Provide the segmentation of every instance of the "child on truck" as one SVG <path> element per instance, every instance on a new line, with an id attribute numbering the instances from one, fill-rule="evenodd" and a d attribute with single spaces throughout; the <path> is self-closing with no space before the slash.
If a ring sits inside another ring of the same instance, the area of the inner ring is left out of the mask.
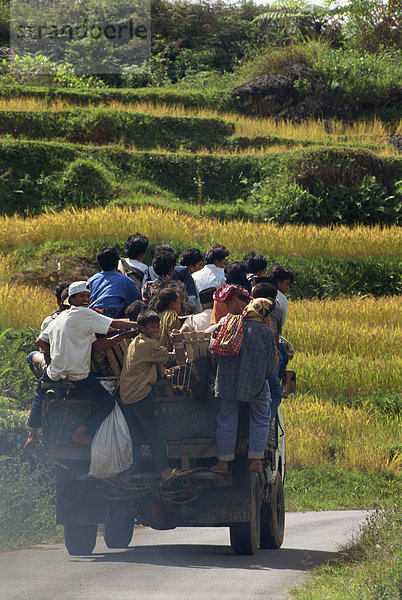
<path id="1" fill-rule="evenodd" d="M 137 321 L 141 333 L 132 341 L 126 352 L 120 380 L 120 394 L 122 403 L 126 406 L 125 414 L 132 433 L 133 442 L 138 446 L 138 430 L 142 429 L 150 445 L 154 464 L 162 479 L 166 481 L 174 476 L 175 472 L 168 466 L 167 447 L 166 438 L 161 424 L 154 411 L 155 394 L 152 388 L 158 378 L 158 368 L 168 365 L 170 357 L 169 351 L 159 343 L 160 329 L 160 317 L 155 311 L 147 310 L 138 315 Z"/>
<path id="2" fill-rule="evenodd" d="M 36 341 L 44 354 L 47 367 L 37 386 L 28 423 L 30 430 L 24 449 L 31 449 L 35 444 L 38 430 L 42 422 L 42 403 L 47 389 L 53 382 L 64 381 L 71 381 L 79 393 L 90 398 L 92 405 L 91 412 L 83 424 L 79 426 L 72 436 L 72 441 L 90 446 L 97 429 L 114 407 L 115 401 L 90 372 L 91 348 L 102 350 L 125 337 L 132 337 L 137 333 L 132 331 L 116 335 L 111 339 L 104 338 L 97 340 L 95 334 L 107 334 L 110 329 L 131 328 L 133 323 L 127 320 L 112 319 L 89 309 L 90 295 L 89 285 L 85 280 L 72 283 L 69 287 L 67 302 L 71 307 L 64 311 L 42 331 Z"/>
<path id="3" fill-rule="evenodd" d="M 154 305 L 160 316 L 160 336 L 159 341 L 161 345 L 165 347 L 171 352 L 173 351 L 173 344 L 170 337 L 171 334 L 174 329 L 180 329 L 182 324 L 178 316 L 181 306 L 181 302 L 179 294 L 175 290 L 167 288 L 161 290 L 155 300 Z"/>

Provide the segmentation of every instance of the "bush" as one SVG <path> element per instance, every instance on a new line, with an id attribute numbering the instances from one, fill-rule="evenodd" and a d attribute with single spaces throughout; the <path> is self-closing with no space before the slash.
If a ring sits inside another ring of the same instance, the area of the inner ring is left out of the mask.
<path id="1" fill-rule="evenodd" d="M 59 210 L 69 205 L 79 208 L 84 208 L 99 204 L 105 204 L 114 198 L 116 188 L 113 175 L 101 164 L 91 159 L 78 158 L 71 163 L 64 171 L 43 178 L 42 182 L 43 188 L 43 195 L 42 199 L 43 203 Z"/>
<path id="2" fill-rule="evenodd" d="M 384 107 L 401 100 L 401 91 L 400 82 L 402 78 L 401 51 L 380 49 L 374 54 L 357 49 L 343 48 L 335 49 L 328 43 L 321 40 L 311 40 L 306 43 L 293 44 L 280 48 L 268 47 L 249 60 L 243 63 L 235 72 L 237 84 L 241 84 L 247 79 L 264 75 L 287 75 L 293 80 L 298 69 L 301 73 L 301 79 L 296 78 L 293 83 L 302 96 L 310 92 L 329 99 L 335 99 L 347 104 L 351 113 L 360 116 L 362 107 Z"/>
<path id="3" fill-rule="evenodd" d="M 258 190 L 252 197 L 255 202 L 265 206 L 267 220 L 283 224 L 287 223 L 312 224 L 327 226 L 333 224 L 343 224 L 347 225 L 360 224 L 370 225 L 378 223 L 389 224 L 398 224 L 400 220 L 401 196 L 397 191 L 394 195 L 389 195 L 386 187 L 378 182 L 375 176 L 366 175 L 361 182 L 350 187 L 341 185 L 328 188 L 320 179 L 314 187 L 313 193 L 296 183 L 285 184 L 273 190 L 271 195 L 269 189 L 265 191 Z"/>
<path id="4" fill-rule="evenodd" d="M 294 270 L 295 276 L 295 283 L 291 288 L 290 294 L 294 298 L 316 298 L 335 297 L 342 295 L 372 295 L 378 297 L 384 295 L 397 295 L 402 293 L 402 281 L 401 262 L 396 259 L 376 259 L 372 258 L 360 259 L 297 259 L 281 258 L 275 257 L 276 264 L 285 264 Z"/>
<path id="5" fill-rule="evenodd" d="M 61 88 L 86 88 L 103 89 L 105 86 L 103 82 L 95 77 L 91 76 L 89 77 L 77 74 L 71 64 L 67 63 L 57 63 L 52 61 L 47 57 L 39 53 L 34 55 L 21 56 L 17 55 L 12 55 L 7 59 L 1 60 L 0 81 L 4 84 L 45 85 L 54 85 Z"/>

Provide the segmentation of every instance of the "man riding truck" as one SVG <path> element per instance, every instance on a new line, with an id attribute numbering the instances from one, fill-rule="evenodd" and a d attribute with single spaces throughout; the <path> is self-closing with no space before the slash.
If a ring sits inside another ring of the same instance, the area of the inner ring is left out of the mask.
<path id="1" fill-rule="evenodd" d="M 78 281 L 70 284 L 66 303 L 71 307 L 58 315 L 38 337 L 36 342 L 44 354 L 47 367 L 37 386 L 28 423 L 30 430 L 24 449 L 31 449 L 35 444 L 37 437 L 37 429 L 41 427 L 42 413 L 42 401 L 50 384 L 60 381 L 71 381 L 78 393 L 90 399 L 92 404 L 91 411 L 86 420 L 76 430 L 71 437 L 74 442 L 90 445 L 95 432 L 106 417 L 114 408 L 115 400 L 102 386 L 90 371 L 91 353 L 93 349 L 99 351 L 105 350 L 123 339 L 137 335 L 137 331 L 133 331 L 133 322 L 126 319 L 112 319 L 88 308 L 90 300 L 90 289 L 87 281 Z M 96 334 L 106 334 L 112 329 L 131 329 L 109 338 L 96 339 Z"/>

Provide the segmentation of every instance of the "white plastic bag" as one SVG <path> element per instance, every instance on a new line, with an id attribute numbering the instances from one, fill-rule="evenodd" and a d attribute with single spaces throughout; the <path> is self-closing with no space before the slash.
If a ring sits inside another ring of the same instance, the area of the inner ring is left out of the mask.
<path id="1" fill-rule="evenodd" d="M 98 478 L 110 478 L 128 469 L 133 464 L 132 443 L 129 428 L 119 405 L 115 402 L 115 407 L 102 423 L 94 436 L 91 446 L 91 458 L 89 475 Z"/>

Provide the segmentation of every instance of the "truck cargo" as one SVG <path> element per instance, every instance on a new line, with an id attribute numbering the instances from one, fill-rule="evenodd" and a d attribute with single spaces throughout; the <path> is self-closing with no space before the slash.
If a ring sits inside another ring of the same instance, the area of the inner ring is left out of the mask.
<path id="1" fill-rule="evenodd" d="M 263 463 L 263 474 L 250 472 L 248 468 L 247 449 L 248 407 L 244 402 L 240 410 L 238 434 L 234 461 L 230 465 L 228 473 L 220 474 L 209 471 L 216 460 L 216 417 L 219 410 L 219 401 L 213 394 L 213 373 L 208 376 L 207 385 L 195 387 L 191 375 L 192 363 L 170 369 L 169 377 L 161 378 L 154 387 L 156 394 L 156 409 L 165 429 L 168 448 L 169 465 L 180 472 L 175 479 L 163 482 L 153 466 L 150 449 L 145 440 L 138 444 L 140 450 L 134 454 L 134 462 L 130 470 L 110 479 L 97 479 L 88 475 L 90 463 L 90 448 L 71 441 L 71 435 L 90 411 L 90 399 L 78 396 L 71 382 L 58 382 L 48 387 L 43 405 L 43 439 L 49 455 L 53 460 L 56 470 L 56 521 L 64 526 L 65 544 L 70 555 L 89 555 L 95 547 L 98 525 L 103 523 L 103 534 L 108 548 L 125 548 L 130 544 L 135 524 L 161 530 L 179 527 L 229 527 L 231 546 L 235 554 L 254 554 L 258 548 L 279 548 L 283 542 L 285 517 L 284 484 L 286 470 L 285 425 L 281 405 L 271 423 Z M 107 351 L 108 361 L 115 373 L 114 383 L 124 356 L 125 343 Z"/>

